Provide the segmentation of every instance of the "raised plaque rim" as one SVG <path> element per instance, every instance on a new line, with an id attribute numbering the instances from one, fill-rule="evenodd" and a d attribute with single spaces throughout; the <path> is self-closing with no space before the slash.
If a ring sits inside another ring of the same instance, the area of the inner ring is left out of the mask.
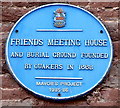
<path id="1" fill-rule="evenodd" d="M 5 56 L 6 62 L 10 71 L 10 72 L 14 77 L 15 81 L 16 79 L 18 83 L 27 90 L 28 90 L 38 96 L 45 98 L 56 100 L 64 100 L 71 99 L 81 96 L 85 95 L 89 92 L 93 90 L 94 88 L 100 84 L 109 71 L 110 68 L 112 63 L 113 55 L 113 45 L 109 34 L 106 28 L 100 20 L 90 12 L 78 6 L 72 5 L 73 4 L 59 3 L 51 3 L 53 4 L 49 4 L 43 5 L 33 9 L 22 16 L 14 25 L 10 31 L 6 42 L 5 52 Z M 54 97 L 43 95 L 39 93 L 37 93 L 34 91 L 25 86 L 16 76 L 13 71 L 9 61 L 8 54 L 8 44 L 10 37 L 12 33 L 12 32 L 18 23 L 25 17 L 29 14 L 35 11 L 35 10 L 43 8 L 48 6 L 52 6 L 54 5 L 61 5 L 68 6 L 72 7 L 77 8 L 87 13 L 97 20 L 101 25 L 104 29 L 108 37 L 110 44 L 111 52 L 111 56 L 110 60 L 108 64 L 108 66 L 103 76 L 102 77 L 94 86 L 82 93 L 77 95 L 65 97 Z"/>

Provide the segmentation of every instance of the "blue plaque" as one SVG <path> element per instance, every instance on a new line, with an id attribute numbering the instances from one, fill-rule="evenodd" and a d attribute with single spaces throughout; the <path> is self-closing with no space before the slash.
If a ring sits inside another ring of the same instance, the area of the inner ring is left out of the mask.
<path id="1" fill-rule="evenodd" d="M 45 5 L 37 8 L 29 12 L 19 19 L 12 29 L 7 40 L 6 49 L 6 59 L 11 72 L 13 75 L 21 85 L 30 91 L 39 96 L 52 99 L 60 100 L 73 98 L 78 96 L 82 96 L 91 90 L 100 83 L 107 73 L 111 64 L 113 53 L 112 47 L 112 43 L 109 35 L 106 29 L 102 23 L 93 15 L 89 12 L 76 6 L 65 4 L 48 4 L 50 5 Z"/>

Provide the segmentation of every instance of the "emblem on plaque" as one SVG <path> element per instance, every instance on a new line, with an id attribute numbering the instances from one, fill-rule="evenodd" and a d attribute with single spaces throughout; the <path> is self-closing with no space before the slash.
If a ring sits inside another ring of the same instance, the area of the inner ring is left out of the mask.
<path id="1" fill-rule="evenodd" d="M 65 16 L 66 16 L 64 11 L 62 10 L 64 9 L 58 8 L 54 13 L 54 26 L 57 27 L 64 27 L 66 23 L 65 20 Z"/>

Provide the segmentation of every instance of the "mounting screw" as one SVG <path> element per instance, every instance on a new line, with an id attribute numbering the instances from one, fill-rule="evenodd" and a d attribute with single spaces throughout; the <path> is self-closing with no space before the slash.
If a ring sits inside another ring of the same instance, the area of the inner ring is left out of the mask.
<path id="1" fill-rule="evenodd" d="M 16 30 L 14 31 L 17 33 L 20 31 Z"/>
<path id="2" fill-rule="evenodd" d="M 58 93 L 58 96 L 61 97 L 61 95 L 62 94 Z"/>
<path id="3" fill-rule="evenodd" d="M 100 33 L 103 33 L 103 30 L 100 30 Z"/>

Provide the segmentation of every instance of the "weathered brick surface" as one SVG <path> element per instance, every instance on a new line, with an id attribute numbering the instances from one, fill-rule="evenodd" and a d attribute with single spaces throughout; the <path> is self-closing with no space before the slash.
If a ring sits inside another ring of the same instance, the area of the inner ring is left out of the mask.
<path id="1" fill-rule="evenodd" d="M 26 91 L 21 88 L 17 87 L 19 88 L 11 88 L 13 89 L 7 88 L 8 89 L 3 88 L 2 91 L 2 99 L 4 100 L 8 100 L 21 99 L 23 100 L 30 97 L 31 95 L 32 94 L 28 94 L 30 93 Z"/>
<path id="2" fill-rule="evenodd" d="M 103 85 L 106 87 L 114 88 L 118 88 L 119 87 L 118 82 L 118 70 L 117 66 L 119 64 L 120 64 L 118 61 L 113 65 L 112 65 L 109 73 L 108 76 L 105 81 Z M 116 64 L 117 64 L 117 65 L 116 65 Z"/>
<path id="3" fill-rule="evenodd" d="M 37 7 L 42 5 L 46 5 L 46 2 L 18 2 L 20 3 L 16 2 L 13 2 L 12 5 L 18 7 L 23 7 L 23 6 L 28 8 L 36 6 L 34 7 Z M 53 2 L 49 2 L 49 4 L 51 3 Z"/>
<path id="4" fill-rule="evenodd" d="M 2 13 L 2 21 L 5 22 L 15 22 L 22 16 L 26 13 L 31 10 L 31 9 L 24 8 L 26 9 L 22 8 L 19 8 L 15 7 L 9 8 L 5 7 L 7 8 L 3 8 Z"/>
<path id="5" fill-rule="evenodd" d="M 20 106 L 32 106 L 33 102 L 32 99 L 27 99 L 25 100 L 2 100 L 2 106 L 15 106 L 13 107 Z"/>
<path id="6" fill-rule="evenodd" d="M 111 8 L 118 7 L 119 3 L 118 5 L 118 2 L 93 2 L 95 3 L 91 2 L 90 5 L 92 8 L 102 8 L 100 7 L 105 8 Z"/>
<path id="7" fill-rule="evenodd" d="M 116 102 L 98 102 L 96 103 L 91 103 L 91 106 L 100 106 L 98 107 L 103 106 L 109 107 L 107 106 L 114 106 L 111 108 L 119 108 L 115 106 L 118 106 L 118 103 Z"/>
<path id="8" fill-rule="evenodd" d="M 111 37 L 112 41 L 115 41 L 120 40 L 120 36 L 118 34 L 118 21 L 107 21 L 103 22 L 105 24 L 105 26 L 107 29 Z"/>
<path id="9" fill-rule="evenodd" d="M 120 41 L 115 41 L 114 43 L 113 41 L 114 54 L 114 59 L 120 59 L 120 50 L 119 45 L 120 47 Z"/>
<path id="10" fill-rule="evenodd" d="M 101 94 L 102 98 L 106 101 L 113 101 L 117 102 L 118 100 L 118 92 L 120 92 L 119 89 L 111 88 L 113 89 L 109 88 L 105 88 L 107 89 L 102 89 Z"/>
<path id="11" fill-rule="evenodd" d="M 6 40 L 10 31 L 10 30 L 18 19 L 26 13 L 31 10 L 37 7 L 49 3 L 41 2 L 2 2 L 2 25 L 0 24 L 1 29 L 2 27 L 2 32 L 0 32 L 0 59 L 2 63 L 1 65 L 2 67 L 2 73 L 0 73 L 0 79 L 2 79 L 2 83 L 0 83 L 0 87 L 2 92 L 2 102 L 3 106 L 67 106 L 65 107 L 72 106 L 118 106 L 118 101 L 119 101 L 118 97 L 119 88 L 118 77 L 120 77 L 118 73 L 118 71 L 120 67 L 120 47 L 119 49 L 120 43 L 120 35 L 118 30 L 120 29 L 118 23 L 119 8 L 120 3 L 116 2 L 109 2 L 105 3 L 101 2 L 96 2 L 92 3 L 86 2 L 67 2 L 65 3 L 71 4 L 82 7 L 83 8 L 91 12 L 92 13 L 101 20 L 107 29 L 109 33 L 113 43 L 113 47 L 114 53 L 112 65 L 108 75 L 106 77 L 102 82 L 102 83 L 95 88 L 95 89 L 85 96 L 84 97 L 69 101 L 61 102 L 56 102 L 51 100 L 45 100 L 41 98 L 39 98 L 23 88 L 15 81 L 8 68 L 5 59 L 5 46 Z"/>
<path id="12" fill-rule="evenodd" d="M 14 23 L 9 22 L 11 23 L 4 23 L 3 21 L 1 28 L 2 28 L 2 32 L 9 32 L 10 31 L 14 24 Z"/>
<path id="13" fill-rule="evenodd" d="M 15 82 L 14 78 L 9 74 L 7 73 L 1 76 L 0 77 L 2 80 L 2 87 L 5 88 L 11 88 L 9 89 L 15 88 L 19 88 L 20 87 L 18 83 L 16 82 Z"/>

